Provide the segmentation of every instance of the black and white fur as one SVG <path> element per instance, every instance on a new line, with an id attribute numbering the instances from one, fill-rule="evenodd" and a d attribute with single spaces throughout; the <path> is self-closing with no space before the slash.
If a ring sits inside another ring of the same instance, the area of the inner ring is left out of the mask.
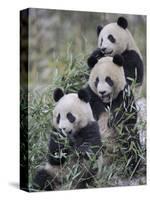
<path id="1" fill-rule="evenodd" d="M 91 108 L 89 102 L 89 97 L 87 92 L 83 89 L 79 90 L 78 94 L 75 93 L 65 94 L 63 92 L 59 87 L 54 92 L 54 100 L 56 101 L 56 105 L 53 111 L 53 122 L 54 130 L 50 135 L 50 139 L 48 149 L 47 162 L 37 170 L 34 180 L 33 187 L 34 189 L 45 190 L 59 190 L 63 183 L 65 176 L 70 173 L 70 169 L 72 170 L 74 163 L 80 162 L 81 171 L 77 177 L 77 182 L 75 184 L 75 188 L 84 188 L 86 184 L 86 180 L 89 180 L 91 175 L 93 176 L 96 172 L 96 171 L 92 169 L 89 163 L 85 162 L 89 160 L 89 156 L 95 156 L 97 161 L 98 159 L 101 145 L 101 141 L 98 124 L 94 119 Z M 71 156 L 71 162 L 68 167 L 68 157 Z M 68 141 L 67 145 L 64 141 Z M 75 151 L 77 153 L 74 155 Z M 81 181 L 79 181 L 81 177 Z"/>
<path id="2" fill-rule="evenodd" d="M 130 88 L 126 81 L 123 68 L 123 57 L 119 55 L 115 55 L 114 57 L 102 57 L 95 65 L 91 70 L 87 88 L 85 89 L 89 92 L 90 100 L 90 104 L 95 118 L 99 123 L 100 130 L 101 132 L 101 136 L 104 138 L 112 134 L 112 129 L 114 130 L 119 124 L 123 124 L 123 131 L 126 131 L 134 129 L 136 123 L 137 117 L 136 105 L 135 104 L 134 97 Z"/>
<path id="3" fill-rule="evenodd" d="M 131 34 L 131 32 L 127 29 L 128 25 L 128 24 L 127 20 L 123 17 L 119 17 L 116 23 L 112 23 L 105 25 L 107 26 L 101 27 L 100 24 L 97 28 L 98 44 L 98 48 L 92 52 L 88 59 L 88 66 L 91 68 L 97 63 L 98 59 L 99 59 L 104 56 L 109 56 L 113 57 L 116 54 L 120 54 L 123 56 L 124 60 L 123 69 L 124 67 L 125 76 L 128 84 L 132 84 L 133 80 L 137 83 L 137 87 L 142 85 L 144 73 L 143 64 L 143 59 L 140 51 L 136 44 L 134 39 Z"/>

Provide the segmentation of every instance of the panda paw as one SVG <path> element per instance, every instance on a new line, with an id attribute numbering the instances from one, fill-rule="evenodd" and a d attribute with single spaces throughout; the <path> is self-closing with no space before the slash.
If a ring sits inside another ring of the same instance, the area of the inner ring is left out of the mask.
<path id="1" fill-rule="evenodd" d="M 90 56 L 87 61 L 89 68 L 93 68 L 94 66 L 98 61 L 98 60 L 104 56 L 104 54 L 102 53 L 100 48 L 96 48 L 98 49 L 94 50 Z"/>
<path id="2" fill-rule="evenodd" d="M 88 159 L 88 155 L 92 155 L 93 153 L 88 143 L 84 143 L 78 147 L 78 150 L 81 156 L 82 155 L 84 158 Z"/>
<path id="3" fill-rule="evenodd" d="M 82 152 L 84 152 L 88 151 L 89 148 L 89 144 L 88 143 L 84 143 L 77 148 Z"/>
<path id="4" fill-rule="evenodd" d="M 53 190 L 53 188 L 49 181 L 51 177 L 50 176 L 44 168 L 42 169 L 38 169 L 35 176 L 33 180 L 32 188 L 36 190 L 44 190 L 48 191 Z"/>
<path id="5" fill-rule="evenodd" d="M 98 59 L 96 57 L 92 56 L 90 56 L 87 61 L 87 63 L 89 67 L 89 68 L 93 68 L 96 63 L 97 63 Z"/>

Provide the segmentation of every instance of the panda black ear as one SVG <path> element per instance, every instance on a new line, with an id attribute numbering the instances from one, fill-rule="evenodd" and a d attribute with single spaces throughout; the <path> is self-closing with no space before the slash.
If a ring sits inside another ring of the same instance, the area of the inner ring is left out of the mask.
<path id="1" fill-rule="evenodd" d="M 97 37 L 98 37 L 103 27 L 100 25 L 98 25 L 97 28 Z"/>
<path id="2" fill-rule="evenodd" d="M 122 56 L 118 54 L 117 54 L 115 55 L 114 55 L 113 59 L 113 63 L 114 63 L 119 66 L 123 66 L 123 63 L 124 61 Z"/>
<path id="3" fill-rule="evenodd" d="M 117 23 L 118 25 L 124 29 L 126 29 L 128 27 L 128 23 L 126 19 L 123 17 L 119 17 Z"/>
<path id="4" fill-rule="evenodd" d="M 53 97 L 55 101 L 56 102 L 60 100 L 64 95 L 64 93 L 61 88 L 58 88 L 54 90 Z"/>
<path id="5" fill-rule="evenodd" d="M 90 99 L 89 96 L 88 92 L 84 89 L 81 89 L 78 91 L 78 95 L 79 99 L 87 103 L 88 103 Z"/>

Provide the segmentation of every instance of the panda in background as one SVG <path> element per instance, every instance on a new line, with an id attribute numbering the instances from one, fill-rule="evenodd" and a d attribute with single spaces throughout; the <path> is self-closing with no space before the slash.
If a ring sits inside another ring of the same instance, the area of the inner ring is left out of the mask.
<path id="1" fill-rule="evenodd" d="M 130 32 L 127 28 L 128 24 L 127 20 L 123 17 L 119 17 L 116 23 L 111 23 L 103 27 L 99 25 L 97 28 L 98 43 L 98 47 L 89 57 L 87 61 L 89 68 L 91 68 L 97 63 L 98 59 L 99 59 L 104 56 L 109 56 L 113 57 L 116 54 L 120 54 L 122 55 L 124 59 L 124 63 L 123 65 L 126 79 L 128 84 L 132 85 L 132 83 L 134 79 L 137 87 L 142 85 L 143 79 L 144 70 L 143 67 L 143 61 L 142 56 L 139 49 L 136 44 Z"/>
<path id="2" fill-rule="evenodd" d="M 114 57 L 102 57 L 95 65 L 91 70 L 87 88 L 85 89 L 88 91 L 90 98 L 90 104 L 95 118 L 99 123 L 100 130 L 102 138 L 103 139 L 111 134 L 113 129 L 114 130 L 119 124 L 123 124 L 123 131 L 131 131 L 131 133 L 134 128 L 137 120 L 137 112 L 133 94 L 129 86 L 126 81 L 123 68 L 123 57 L 120 55 L 114 55 Z"/>
<path id="3" fill-rule="evenodd" d="M 53 125 L 54 129 L 51 134 L 48 149 L 47 162 L 40 166 L 36 173 L 33 183 L 33 188 L 41 190 L 54 190 L 65 189 L 82 188 L 86 187 L 86 183 L 97 173 L 97 167 L 92 168 L 91 159 L 95 159 L 95 162 L 99 162 L 100 156 L 101 141 L 98 124 L 94 119 L 91 108 L 89 102 L 89 97 L 87 92 L 83 89 L 79 90 L 78 94 L 75 93 L 65 94 L 63 92 L 59 87 L 54 92 L 54 98 L 56 105 L 53 111 Z M 74 173 L 75 170 L 77 175 L 75 179 L 71 179 L 72 183 L 72 188 L 65 186 L 65 178 Z M 74 170 L 75 164 L 76 166 Z"/>

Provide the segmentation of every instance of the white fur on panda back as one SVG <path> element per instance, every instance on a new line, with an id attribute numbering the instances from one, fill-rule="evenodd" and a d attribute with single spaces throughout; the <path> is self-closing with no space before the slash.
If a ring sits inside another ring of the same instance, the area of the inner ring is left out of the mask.
<path id="1" fill-rule="evenodd" d="M 127 34 L 129 39 L 128 40 L 128 46 L 127 50 L 135 50 L 138 54 L 140 56 L 141 60 L 143 60 L 142 55 L 138 47 L 137 46 L 133 37 L 128 29 L 126 29 Z"/>

